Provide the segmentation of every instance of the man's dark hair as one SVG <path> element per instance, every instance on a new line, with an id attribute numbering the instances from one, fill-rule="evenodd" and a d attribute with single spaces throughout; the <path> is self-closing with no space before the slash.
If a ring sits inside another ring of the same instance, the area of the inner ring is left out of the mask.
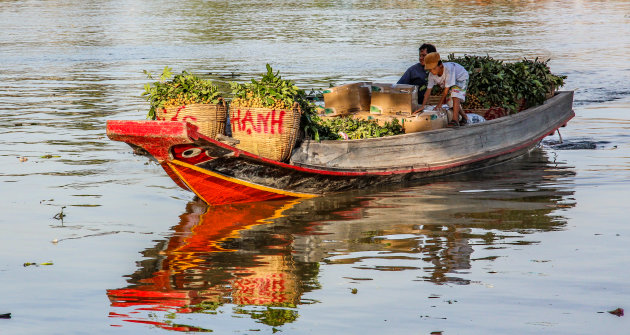
<path id="1" fill-rule="evenodd" d="M 436 48 L 434 45 L 426 43 L 425 43 L 421 45 L 419 49 L 419 54 L 422 50 L 426 49 L 427 53 L 436 52 L 437 52 Z"/>

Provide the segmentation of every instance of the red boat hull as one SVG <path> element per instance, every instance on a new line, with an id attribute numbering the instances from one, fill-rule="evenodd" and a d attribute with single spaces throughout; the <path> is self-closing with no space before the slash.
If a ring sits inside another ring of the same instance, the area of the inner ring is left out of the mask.
<path id="1" fill-rule="evenodd" d="M 205 203 L 216 205 L 233 203 L 237 203 L 283 199 L 292 198 L 307 198 L 317 196 L 313 194 L 290 192 L 272 188 L 247 182 L 215 173 L 181 161 L 175 160 L 166 163 L 168 168 L 173 171 L 180 181 L 189 189 L 202 199 Z"/>

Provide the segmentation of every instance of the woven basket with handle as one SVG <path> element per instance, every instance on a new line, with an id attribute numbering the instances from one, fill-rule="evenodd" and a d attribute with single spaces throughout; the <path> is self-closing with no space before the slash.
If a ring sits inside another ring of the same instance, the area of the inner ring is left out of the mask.
<path id="1" fill-rule="evenodd" d="M 220 134 L 224 134 L 227 120 L 227 108 L 225 103 L 222 99 L 218 104 L 192 104 L 180 106 L 169 106 L 156 110 L 156 119 L 160 121 L 184 121 L 197 126 L 200 133 L 211 138 L 215 138 Z"/>
<path id="2" fill-rule="evenodd" d="M 291 109 L 254 108 L 250 107 L 230 106 L 230 120 L 232 133 L 232 137 L 240 142 L 235 147 L 262 157 L 278 161 L 285 161 L 290 157 L 292 150 L 296 143 L 300 127 L 301 110 L 297 106 Z"/>

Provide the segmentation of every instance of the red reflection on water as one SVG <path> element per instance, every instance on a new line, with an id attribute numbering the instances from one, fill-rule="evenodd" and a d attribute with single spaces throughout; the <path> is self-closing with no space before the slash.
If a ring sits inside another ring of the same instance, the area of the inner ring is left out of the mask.
<path id="1" fill-rule="evenodd" d="M 235 252 L 239 249 L 226 247 L 226 242 L 238 238 L 241 232 L 281 216 L 283 211 L 295 205 L 298 201 L 271 201 L 269 202 L 251 203 L 209 207 L 201 203 L 189 203 L 189 212 L 181 216 L 180 223 L 173 228 L 175 234 L 166 242 L 166 247 L 156 253 L 158 266 L 150 269 L 141 269 L 140 274 L 128 281 L 132 284 L 124 288 L 106 290 L 112 307 L 134 308 L 134 312 L 126 314 L 110 313 L 111 318 L 123 318 L 122 321 L 155 325 L 168 330 L 185 331 L 202 330 L 187 326 L 179 326 L 142 318 L 132 318 L 128 315 L 142 311 L 153 311 L 189 313 L 201 310 L 208 304 L 217 306 L 225 302 L 241 305 L 249 305 L 284 306 L 297 304 L 300 293 L 296 283 L 297 277 L 293 270 L 293 260 L 287 247 L 291 239 L 276 235 L 271 245 L 265 245 L 265 254 L 252 253 L 228 266 L 223 263 L 213 264 L 213 257 L 220 253 Z"/>

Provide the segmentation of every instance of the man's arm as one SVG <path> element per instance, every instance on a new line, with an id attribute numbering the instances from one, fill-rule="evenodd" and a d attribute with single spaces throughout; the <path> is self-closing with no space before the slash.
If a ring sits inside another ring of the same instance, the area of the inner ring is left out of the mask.
<path id="1" fill-rule="evenodd" d="M 424 95 L 423 102 L 420 108 L 411 114 L 416 114 L 423 111 L 431 93 L 431 89 L 427 88 L 427 89 Z"/>
<path id="2" fill-rule="evenodd" d="M 446 102 L 446 98 L 449 92 L 450 87 L 446 87 L 444 88 L 437 106 L 435 107 L 440 108 L 442 108 L 442 105 Z"/>

